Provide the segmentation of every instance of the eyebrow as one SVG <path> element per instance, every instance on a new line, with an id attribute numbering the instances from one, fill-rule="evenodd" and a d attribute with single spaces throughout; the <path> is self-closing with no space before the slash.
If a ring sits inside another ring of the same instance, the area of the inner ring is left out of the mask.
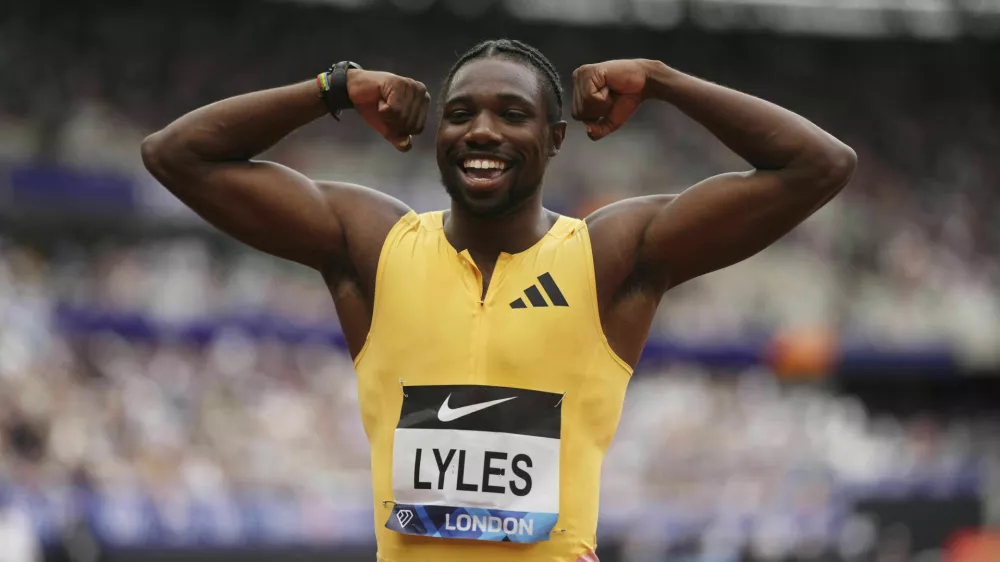
<path id="1" fill-rule="evenodd" d="M 505 101 L 519 103 L 527 105 L 533 105 L 532 101 L 519 94 L 507 92 L 502 92 L 494 96 L 498 99 Z M 461 103 L 470 103 L 472 100 L 472 96 L 468 95 L 461 95 L 449 99 L 445 102 L 445 106 Z"/>

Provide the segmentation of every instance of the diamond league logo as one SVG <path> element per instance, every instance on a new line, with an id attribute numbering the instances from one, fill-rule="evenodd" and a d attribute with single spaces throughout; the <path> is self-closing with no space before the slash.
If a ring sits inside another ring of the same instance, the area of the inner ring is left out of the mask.
<path id="1" fill-rule="evenodd" d="M 397 519 L 401 526 L 405 528 L 407 524 L 411 521 L 414 516 L 413 511 L 406 509 L 404 510 L 399 510 L 396 514 Z"/>

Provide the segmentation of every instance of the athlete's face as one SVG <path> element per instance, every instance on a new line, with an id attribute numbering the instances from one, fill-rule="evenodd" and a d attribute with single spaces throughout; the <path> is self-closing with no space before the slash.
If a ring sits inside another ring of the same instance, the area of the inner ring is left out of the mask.
<path id="1" fill-rule="evenodd" d="M 557 153 L 565 134 L 566 122 L 548 123 L 541 76 L 530 65 L 506 59 L 478 59 L 465 64 L 455 75 L 444 99 L 437 140 L 437 159 L 444 186 L 454 201 L 476 216 L 489 217 L 506 214 L 538 194 L 548 159 Z"/>

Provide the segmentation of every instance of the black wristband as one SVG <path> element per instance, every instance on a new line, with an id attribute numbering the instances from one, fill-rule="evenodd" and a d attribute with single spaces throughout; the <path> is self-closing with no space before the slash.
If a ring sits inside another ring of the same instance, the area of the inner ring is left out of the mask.
<path id="1" fill-rule="evenodd" d="M 343 61 L 335 64 L 331 67 L 326 76 L 329 89 L 321 89 L 320 96 L 324 102 L 330 114 L 337 118 L 342 110 L 354 108 L 348 94 L 347 83 L 347 70 L 352 69 L 362 70 L 362 68 L 356 63 L 348 61 Z"/>

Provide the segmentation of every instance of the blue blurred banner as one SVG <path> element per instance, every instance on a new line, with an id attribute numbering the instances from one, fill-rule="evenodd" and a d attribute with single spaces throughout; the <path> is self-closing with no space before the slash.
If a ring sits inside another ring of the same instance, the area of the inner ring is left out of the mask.
<path id="1" fill-rule="evenodd" d="M 199 319 L 180 323 L 167 323 L 146 315 L 110 311 L 64 304 L 55 308 L 54 324 L 65 333 L 79 335 L 103 332 L 113 333 L 130 340 L 156 340 L 179 341 L 202 345 L 212 341 L 223 332 L 236 331 L 255 339 L 274 339 L 291 344 L 311 343 L 346 349 L 346 343 L 337 322 L 305 324 L 263 313 L 248 312 L 243 314 Z M 925 346 L 901 349 L 888 349 L 873 345 L 848 344 L 837 347 L 831 355 L 802 368 L 814 369 L 821 374 L 877 373 L 881 375 L 906 375 L 955 376 L 961 372 L 956 353 L 944 346 Z M 651 339 L 645 347 L 640 366 L 652 366 L 674 363 L 692 363 L 714 368 L 742 369 L 759 365 L 766 365 L 776 368 L 779 374 L 797 366 L 782 367 L 787 354 L 769 338 L 744 341 L 716 341 L 700 343 Z"/>
<path id="2" fill-rule="evenodd" d="M 368 545 L 374 543 L 372 510 L 339 505 L 335 498 L 296 498 L 262 494 L 239 497 L 222 496 L 211 498 L 165 493 L 158 496 L 121 491 L 105 494 L 70 489 L 38 491 L 0 488 L 4 502 L 27 512 L 44 543 L 57 540 L 62 529 L 84 523 L 101 543 L 120 548 L 230 547 L 247 545 L 286 546 L 325 545 Z M 969 465 L 947 474 L 914 474 L 909 477 L 858 484 L 836 484 L 831 503 L 809 509 L 785 505 L 776 497 L 772 507 L 763 511 L 743 512 L 654 504 L 623 510 L 602 509 L 600 535 L 609 540 L 622 537 L 637 528 L 654 529 L 657 535 L 673 543 L 696 537 L 712 526 L 726 523 L 747 540 L 757 526 L 779 519 L 795 525 L 797 535 L 835 538 L 852 506 L 867 499 L 925 498 L 930 501 L 975 497 L 982 484 L 982 466 Z"/>
<path id="3" fill-rule="evenodd" d="M 137 197 L 134 183 L 122 175 L 106 172 L 92 172 L 40 165 L 29 165 L 17 166 L 10 171 L 10 203 L 18 207 L 53 212 L 113 212 L 134 211 Z"/>

